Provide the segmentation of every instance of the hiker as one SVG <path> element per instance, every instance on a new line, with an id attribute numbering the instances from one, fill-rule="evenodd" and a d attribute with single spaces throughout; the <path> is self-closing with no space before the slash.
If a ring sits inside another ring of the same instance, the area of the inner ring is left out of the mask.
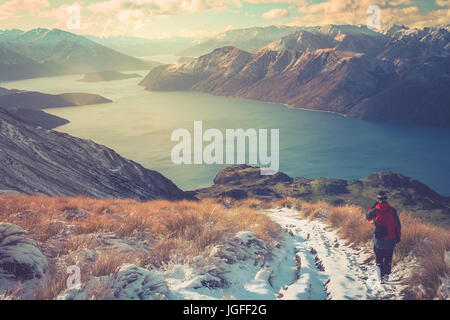
<path id="1" fill-rule="evenodd" d="M 375 224 L 374 241 L 374 250 L 376 258 L 376 265 L 380 268 L 381 282 L 383 283 L 389 280 L 389 275 L 391 272 L 391 267 L 393 252 L 396 245 L 401 240 L 401 224 L 397 213 L 395 209 L 389 205 L 386 191 L 380 191 L 377 195 L 377 201 L 374 205 L 368 212 L 366 216 L 368 221 Z"/>

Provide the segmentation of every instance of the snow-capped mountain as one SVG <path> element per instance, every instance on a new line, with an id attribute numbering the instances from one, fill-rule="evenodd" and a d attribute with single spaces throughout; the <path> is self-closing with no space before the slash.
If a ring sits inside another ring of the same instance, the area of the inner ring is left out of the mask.
<path id="1" fill-rule="evenodd" d="M 212 38 L 208 39 L 180 52 L 179 55 L 184 56 L 199 56 L 207 53 L 217 48 L 225 46 L 233 46 L 243 50 L 252 52 L 266 45 L 275 40 L 304 28 L 285 26 L 276 26 L 272 25 L 267 27 L 258 27 L 225 31 Z"/>
<path id="2" fill-rule="evenodd" d="M 14 51 L 10 49 L 6 44 L 0 43 L 0 81 L 14 80 L 18 79 L 31 78 L 41 76 L 47 76 L 55 73 L 57 71 L 52 69 L 54 68 L 46 63 L 41 64 Z"/>
<path id="3" fill-rule="evenodd" d="M 385 43 L 385 38 L 382 34 L 372 31 L 364 26 L 351 26 L 327 25 L 322 27 L 312 28 L 305 30 L 300 30 L 294 33 L 281 38 L 265 46 L 262 50 L 267 49 L 277 51 L 285 50 L 306 51 L 313 51 L 318 49 L 335 48 L 339 50 L 372 53 L 381 51 Z"/>
<path id="4" fill-rule="evenodd" d="M 86 36 L 86 38 L 112 49 L 130 56 L 139 57 L 158 55 L 172 55 L 192 46 L 196 43 L 196 39 L 190 38 L 179 37 L 164 39 L 154 39 L 140 38 L 128 36 L 99 37 L 95 36 Z"/>
<path id="5" fill-rule="evenodd" d="M 421 57 L 435 56 L 450 56 L 450 33 L 448 27 L 430 27 L 432 28 L 414 29 L 409 29 L 401 28 L 397 30 L 392 30 L 391 34 L 386 41 L 385 48 L 380 54 L 381 57 L 391 59 L 413 59 Z"/>
<path id="6" fill-rule="evenodd" d="M 115 51 L 83 37 L 75 34 L 57 29 L 48 29 L 39 28 L 24 32 L 17 30 L 3 31 L 0 35 L 0 54 L 0 74 L 7 74 L 1 77 L 2 80 L 8 80 L 39 76 L 76 73 L 82 73 L 95 71 L 144 69 L 148 67 L 148 64 L 140 60 Z M 26 71 L 16 74 L 3 65 L 9 64 L 21 66 L 26 63 L 30 65 L 28 74 L 22 74 L 27 72 Z M 10 61 L 12 56 L 17 56 L 17 61 Z M 43 70 L 32 71 L 39 68 Z M 21 60 L 28 59 L 26 62 Z"/>
<path id="7" fill-rule="evenodd" d="M 278 40 L 254 53 L 231 47 L 219 48 L 190 62 L 158 67 L 151 71 L 141 83 L 149 90 L 195 90 L 219 95 L 240 97 L 287 104 L 293 107 L 335 112 L 350 116 L 379 121 L 450 126 L 450 92 L 450 58 L 448 54 L 448 30 L 441 28 L 429 28 L 418 30 L 399 30 L 389 37 L 381 33 L 375 33 L 364 27 L 327 26 L 314 30 L 303 30 Z"/>

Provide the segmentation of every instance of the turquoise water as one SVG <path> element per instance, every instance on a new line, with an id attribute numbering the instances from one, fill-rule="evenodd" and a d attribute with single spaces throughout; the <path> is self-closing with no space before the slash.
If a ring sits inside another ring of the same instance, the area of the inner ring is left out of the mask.
<path id="1" fill-rule="evenodd" d="M 46 93 L 87 92 L 100 94 L 115 101 L 109 104 L 53 109 L 47 111 L 67 119 L 72 122 L 56 129 L 83 138 L 88 138 L 112 148 L 125 157 L 136 161 L 148 168 L 159 171 L 168 177 L 184 190 L 209 186 L 217 172 L 227 165 L 174 165 L 170 158 L 171 150 L 176 143 L 170 140 L 172 130 L 179 128 L 185 128 L 193 132 L 193 120 L 202 120 L 204 128 L 217 128 L 221 130 L 239 128 L 280 128 L 280 170 L 294 177 L 316 178 L 321 177 L 352 179 L 364 177 L 375 171 L 394 171 L 413 177 L 427 184 L 442 194 L 450 196 L 450 129 L 393 125 L 374 123 L 327 113 L 290 109 L 282 105 L 188 92 L 150 92 L 137 85 L 140 79 L 130 79 L 118 81 L 93 83 L 77 82 L 83 76 L 77 75 L 0 83 L 1 87 L 40 91 Z M 142 71 L 143 76 L 148 72 Z"/>

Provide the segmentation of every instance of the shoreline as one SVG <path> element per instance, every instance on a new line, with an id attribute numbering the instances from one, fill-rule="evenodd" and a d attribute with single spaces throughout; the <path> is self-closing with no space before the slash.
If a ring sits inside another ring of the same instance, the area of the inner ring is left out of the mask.
<path id="1" fill-rule="evenodd" d="M 301 110 L 317 112 L 321 112 L 328 113 L 341 116 L 347 118 L 357 118 L 359 117 L 351 117 L 345 114 L 333 111 L 326 110 L 308 109 L 309 108 L 296 107 L 292 105 L 288 104 L 281 104 L 291 109 L 297 109 Z M 360 119 L 362 119 L 362 118 L 358 118 Z"/>

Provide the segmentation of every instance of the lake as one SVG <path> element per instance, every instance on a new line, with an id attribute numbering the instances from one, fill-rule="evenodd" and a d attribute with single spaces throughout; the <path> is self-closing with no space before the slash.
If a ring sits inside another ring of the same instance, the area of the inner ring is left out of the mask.
<path id="1" fill-rule="evenodd" d="M 442 194 L 450 196 L 450 129 L 396 125 L 369 122 L 328 113 L 291 109 L 283 105 L 189 92 L 150 92 L 138 85 L 138 78 L 117 81 L 90 83 L 78 82 L 82 75 L 71 75 L 0 83 L 1 87 L 40 91 L 46 93 L 85 92 L 98 94 L 113 100 L 114 103 L 77 107 L 50 109 L 46 112 L 68 119 L 71 123 L 55 129 L 82 138 L 88 138 L 113 149 L 120 154 L 141 164 L 147 168 L 159 171 L 185 190 L 209 186 L 217 172 L 227 165 L 174 165 L 170 157 L 172 148 L 177 143 L 170 140 L 172 131 L 178 128 L 185 128 L 192 132 L 194 120 L 202 120 L 204 128 L 218 128 L 225 133 L 225 129 L 250 128 L 280 129 L 280 170 L 293 177 L 354 179 L 364 177 L 375 171 L 389 171 L 398 172 L 422 181 Z M 136 72 L 145 77 L 147 71 Z"/>

